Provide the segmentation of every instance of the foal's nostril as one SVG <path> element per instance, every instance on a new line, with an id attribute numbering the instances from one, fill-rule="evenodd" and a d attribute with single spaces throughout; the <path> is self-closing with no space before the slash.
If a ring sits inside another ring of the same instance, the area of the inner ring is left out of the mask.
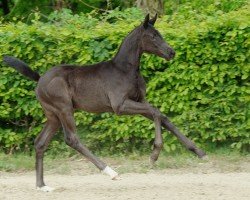
<path id="1" fill-rule="evenodd" d="M 172 48 L 168 48 L 168 55 L 170 59 L 174 58 L 175 54 L 175 52 Z"/>
<path id="2" fill-rule="evenodd" d="M 172 59 L 175 55 L 175 51 L 172 49 L 170 49 L 169 51 L 169 55 Z"/>

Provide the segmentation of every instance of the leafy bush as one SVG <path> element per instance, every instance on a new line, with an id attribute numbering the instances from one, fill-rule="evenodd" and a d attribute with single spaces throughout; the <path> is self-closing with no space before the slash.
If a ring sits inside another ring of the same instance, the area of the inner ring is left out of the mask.
<path id="1" fill-rule="evenodd" d="M 146 55 L 142 57 L 141 70 L 148 83 L 147 99 L 164 113 L 190 138 L 202 146 L 211 144 L 215 146 L 225 144 L 237 149 L 248 148 L 250 143 L 249 110 L 249 69 L 249 5 L 245 5 L 235 11 L 221 12 L 217 15 L 210 15 L 198 17 L 186 12 L 170 16 L 166 15 L 155 24 L 157 28 L 178 54 L 172 62 L 165 62 L 162 58 Z M 135 9 L 126 10 L 127 17 L 116 11 L 98 20 L 90 14 L 74 16 L 66 10 L 65 15 L 51 16 L 51 20 L 58 21 L 54 23 L 39 22 L 39 14 L 30 25 L 19 22 L 0 25 L 0 59 L 5 55 L 13 55 L 25 61 L 35 70 L 42 74 L 52 66 L 62 63 L 88 64 L 110 59 L 116 52 L 118 47 L 122 40 L 139 22 L 138 18 L 143 19 L 142 13 Z M 0 63 L 0 144 L 2 149 L 9 151 L 16 149 L 29 149 L 32 145 L 34 138 L 40 131 L 45 120 L 40 106 L 35 97 L 34 89 L 37 84 L 23 77 L 13 69 Z M 151 122 L 139 116 L 117 116 L 107 113 L 96 115 L 83 112 L 76 112 L 76 123 L 82 130 L 85 141 L 93 150 L 108 150 L 114 152 L 132 151 L 137 149 L 144 150 L 148 149 L 154 138 L 154 126 Z M 181 148 L 176 138 L 164 132 L 165 150 L 170 152 Z M 54 142 L 53 148 L 60 145 Z"/>

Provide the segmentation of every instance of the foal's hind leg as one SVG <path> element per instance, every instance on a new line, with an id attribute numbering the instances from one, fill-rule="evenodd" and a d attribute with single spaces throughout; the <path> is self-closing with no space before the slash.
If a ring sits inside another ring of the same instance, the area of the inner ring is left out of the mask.
<path id="1" fill-rule="evenodd" d="M 118 174 L 109 167 L 102 161 L 99 159 L 88 150 L 88 148 L 81 143 L 80 140 L 76 134 L 76 127 L 73 115 L 73 113 L 72 109 L 69 108 L 69 109 L 64 108 L 59 114 L 58 116 L 62 124 L 64 132 L 66 144 L 76 150 L 83 155 L 94 164 L 97 168 L 101 170 L 105 173 L 111 176 L 112 179 L 116 179 L 118 175 Z"/>
<path id="2" fill-rule="evenodd" d="M 52 138 L 53 137 L 60 126 L 60 123 L 56 116 L 52 113 L 48 113 L 47 111 L 46 115 L 47 117 L 47 121 L 43 129 L 39 135 L 37 137 L 35 141 L 36 159 L 36 184 L 37 188 L 39 188 L 44 191 L 49 191 L 52 189 L 44 185 L 45 184 L 43 178 L 43 161 L 44 151 L 47 149 L 48 145 Z"/>

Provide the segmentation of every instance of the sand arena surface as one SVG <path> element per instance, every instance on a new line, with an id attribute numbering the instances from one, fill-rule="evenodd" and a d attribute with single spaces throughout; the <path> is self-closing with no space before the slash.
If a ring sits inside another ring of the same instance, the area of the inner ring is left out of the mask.
<path id="1" fill-rule="evenodd" d="M 64 199 L 77 200 L 83 199 L 90 200 L 191 200 L 246 200 L 250 200 L 250 173 L 246 172 L 214 173 L 193 173 L 184 172 L 176 173 L 165 171 L 151 171 L 147 173 L 126 173 L 121 175 L 122 180 L 114 181 L 110 180 L 108 176 L 101 174 L 82 175 L 70 174 L 66 175 L 54 174 L 45 174 L 45 180 L 48 185 L 55 188 L 55 191 L 47 193 L 35 190 L 35 172 L 13 173 L 0 172 L 0 200 L 40 200 L 44 199 L 49 200 L 60 200 Z"/>

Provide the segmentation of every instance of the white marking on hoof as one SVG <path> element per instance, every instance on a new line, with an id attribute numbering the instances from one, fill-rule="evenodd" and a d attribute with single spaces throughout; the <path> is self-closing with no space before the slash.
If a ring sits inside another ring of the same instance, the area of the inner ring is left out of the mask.
<path id="1" fill-rule="evenodd" d="M 118 180 L 118 173 L 116 172 L 108 166 L 107 165 L 103 171 L 103 173 L 104 173 L 110 176 L 112 180 Z"/>
<path id="2" fill-rule="evenodd" d="M 50 192 L 56 189 L 53 188 L 48 186 L 41 186 L 43 187 L 38 187 L 35 189 L 45 192 Z"/>

